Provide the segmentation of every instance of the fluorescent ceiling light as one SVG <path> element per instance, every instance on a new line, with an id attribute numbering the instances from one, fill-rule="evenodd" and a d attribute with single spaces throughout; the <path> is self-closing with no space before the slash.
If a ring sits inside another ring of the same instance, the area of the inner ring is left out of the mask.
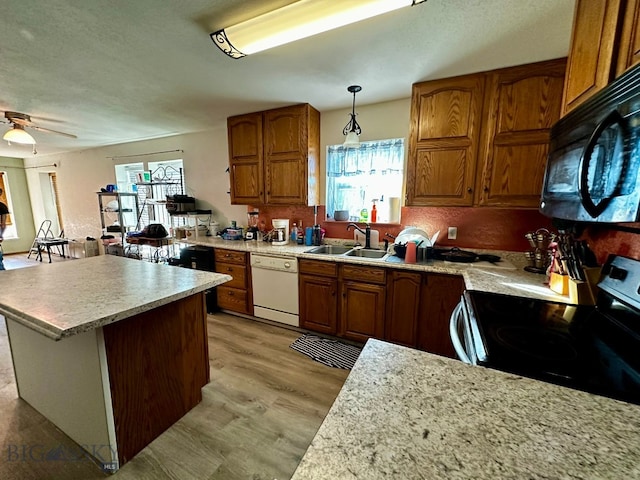
<path id="1" fill-rule="evenodd" d="M 3 140 L 6 140 L 9 144 L 13 143 L 22 144 L 28 144 L 35 145 L 36 143 L 35 139 L 27 132 L 25 131 L 23 125 L 15 124 L 12 129 L 8 130 L 3 136 Z"/>
<path id="2" fill-rule="evenodd" d="M 238 58 L 314 35 L 411 5 L 422 3 L 427 0 L 300 0 L 292 4 L 210 34 L 213 41 L 224 53 L 233 58 Z"/>

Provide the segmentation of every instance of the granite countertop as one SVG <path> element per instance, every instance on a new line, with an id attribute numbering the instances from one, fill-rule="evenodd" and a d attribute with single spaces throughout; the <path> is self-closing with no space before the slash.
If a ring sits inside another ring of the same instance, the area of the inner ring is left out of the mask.
<path id="1" fill-rule="evenodd" d="M 0 314 L 56 340 L 112 323 L 192 295 L 231 280 L 230 276 L 221 274 L 176 267 L 109 255 L 102 255 L 83 259 L 56 263 L 36 268 L 29 268 L 3 271 L 0 277 Z"/>
<path id="2" fill-rule="evenodd" d="M 477 253 L 496 254 L 505 259 L 511 268 L 494 268 L 488 265 L 456 263 L 435 260 L 424 263 L 409 264 L 367 259 L 337 255 L 322 255 L 306 253 L 312 246 L 290 244 L 281 246 L 273 246 L 267 242 L 223 240 L 219 237 L 201 237 L 197 239 L 190 239 L 185 243 L 270 255 L 284 255 L 317 260 L 359 264 L 369 266 L 376 266 L 426 272 L 461 275 L 465 282 L 465 289 L 566 303 L 570 302 L 569 297 L 556 294 L 544 284 L 546 276 L 523 271 L 524 257 L 522 252 L 470 249 Z M 344 243 L 346 239 L 326 239 L 325 243 Z"/>
<path id="3" fill-rule="evenodd" d="M 293 476 L 293 480 L 375 479 L 382 478 L 413 479 L 461 479 L 640 478 L 640 406 L 635 405 L 478 366 L 470 366 L 458 361 L 377 340 L 369 340 Z"/>

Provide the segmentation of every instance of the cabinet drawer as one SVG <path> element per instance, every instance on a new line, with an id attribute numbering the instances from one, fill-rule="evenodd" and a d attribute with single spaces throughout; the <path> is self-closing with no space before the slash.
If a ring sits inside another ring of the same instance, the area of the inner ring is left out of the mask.
<path id="1" fill-rule="evenodd" d="M 248 296 L 247 291 L 223 286 L 216 287 L 218 305 L 220 308 L 234 311 L 242 313 L 251 314 L 248 307 L 248 302 L 247 300 Z"/>
<path id="2" fill-rule="evenodd" d="M 215 269 L 217 273 L 226 274 L 231 276 L 234 278 L 230 281 L 225 283 L 224 286 L 226 287 L 244 289 L 248 288 L 246 271 L 247 267 L 241 265 L 225 263 L 216 263 L 216 267 Z"/>
<path id="3" fill-rule="evenodd" d="M 342 265 L 342 278 L 346 280 L 354 280 L 369 283 L 382 284 L 386 284 L 386 270 L 383 268 L 369 267 L 365 268 L 351 265 Z"/>
<path id="4" fill-rule="evenodd" d="M 246 253 L 244 252 L 222 249 L 215 248 L 215 257 L 216 265 L 218 262 L 227 263 L 231 263 L 243 265 L 246 265 Z"/>
<path id="5" fill-rule="evenodd" d="M 331 277 L 337 277 L 337 264 L 333 262 L 329 262 L 310 260 L 299 260 L 299 272 L 304 273 L 324 276 Z"/>

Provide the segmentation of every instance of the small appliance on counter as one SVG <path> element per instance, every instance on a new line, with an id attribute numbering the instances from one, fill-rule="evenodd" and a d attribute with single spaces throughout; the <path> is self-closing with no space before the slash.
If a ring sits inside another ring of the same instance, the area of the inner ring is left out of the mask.
<path id="1" fill-rule="evenodd" d="M 259 211 L 248 212 L 247 230 L 245 234 L 245 240 L 256 240 L 258 236 L 259 228 Z"/>
<path id="2" fill-rule="evenodd" d="M 287 245 L 289 241 L 289 219 L 273 219 L 272 224 L 274 229 L 274 233 L 272 239 L 272 245 Z"/>

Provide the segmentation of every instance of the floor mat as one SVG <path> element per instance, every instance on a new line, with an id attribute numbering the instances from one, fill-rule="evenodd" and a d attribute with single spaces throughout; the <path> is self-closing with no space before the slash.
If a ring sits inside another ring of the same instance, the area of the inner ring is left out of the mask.
<path id="1" fill-rule="evenodd" d="M 315 335 L 305 334 L 294 341 L 289 347 L 309 357 L 318 362 L 331 367 L 351 370 L 362 349 L 356 346 L 342 343 L 338 341 L 324 338 Z"/>

